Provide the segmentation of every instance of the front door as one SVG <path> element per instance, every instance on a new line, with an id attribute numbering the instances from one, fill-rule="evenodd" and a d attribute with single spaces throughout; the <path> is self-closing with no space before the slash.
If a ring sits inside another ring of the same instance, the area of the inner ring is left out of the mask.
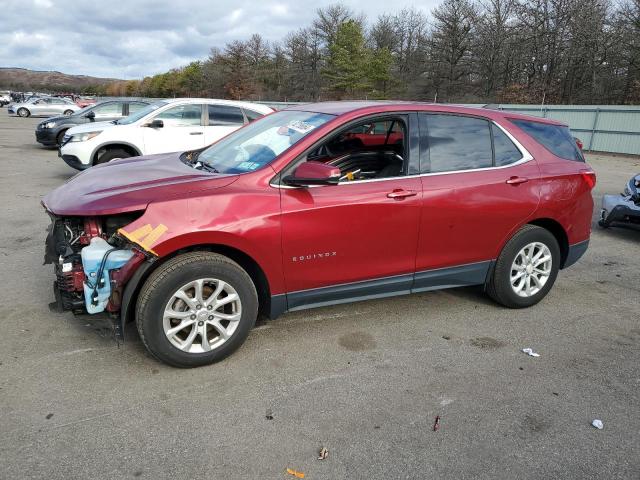
<path id="1" fill-rule="evenodd" d="M 145 150 L 144 154 L 152 154 L 174 152 L 180 152 L 202 148 L 204 144 L 204 128 L 201 123 L 202 115 L 202 104 L 183 104 L 168 108 L 154 116 L 148 121 L 162 120 L 163 126 L 159 128 L 141 127 L 143 131 Z"/>
<path id="2" fill-rule="evenodd" d="M 337 185 L 300 188 L 281 187 L 283 262 L 289 309 L 351 300 L 372 298 L 410 292 L 413 277 L 422 197 L 420 177 L 407 175 L 411 162 L 417 162 L 417 147 L 410 156 L 405 134 L 392 145 L 367 146 L 358 141 L 355 146 L 351 135 L 347 132 L 318 148 L 318 152 L 341 151 L 338 160 L 328 158 L 326 162 L 339 167 L 344 179 Z M 408 119 L 404 117 L 402 131 L 408 133 Z M 402 169 L 393 165 L 399 159 L 403 161 Z"/>

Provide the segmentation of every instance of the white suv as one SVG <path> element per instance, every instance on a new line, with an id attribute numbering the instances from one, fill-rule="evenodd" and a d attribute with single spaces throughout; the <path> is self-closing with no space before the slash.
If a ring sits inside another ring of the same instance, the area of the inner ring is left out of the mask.
<path id="1" fill-rule="evenodd" d="M 66 133 L 60 146 L 58 155 L 70 166 L 79 170 L 115 159 L 143 155 L 193 150 L 205 147 L 245 124 L 272 112 L 271 108 L 263 105 L 243 102 L 221 100 L 184 98 L 158 101 L 142 109 L 126 118 L 111 122 L 95 122 L 71 128 Z"/>

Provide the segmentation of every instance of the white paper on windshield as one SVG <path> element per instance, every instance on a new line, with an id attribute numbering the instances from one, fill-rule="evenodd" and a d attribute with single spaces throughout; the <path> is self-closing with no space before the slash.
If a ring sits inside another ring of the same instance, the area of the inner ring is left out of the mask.
<path id="1" fill-rule="evenodd" d="M 299 133 L 306 134 L 315 128 L 315 126 L 306 122 L 302 121 L 291 121 L 287 126 L 288 128 L 293 130 Z"/>

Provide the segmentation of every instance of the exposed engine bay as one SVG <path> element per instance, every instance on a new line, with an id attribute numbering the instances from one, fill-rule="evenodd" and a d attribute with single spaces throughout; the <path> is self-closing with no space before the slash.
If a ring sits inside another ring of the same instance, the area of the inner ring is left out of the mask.
<path id="1" fill-rule="evenodd" d="M 126 283 L 137 268 L 149 255 L 117 233 L 118 229 L 132 222 L 141 216 L 143 211 L 102 217 L 59 217 L 49 213 L 52 219 L 47 234 L 44 264 L 53 264 L 56 277 L 54 284 L 54 291 L 58 311 L 71 311 L 75 313 L 95 313 L 108 312 L 116 315 L 120 308 L 122 291 Z"/>
<path id="2" fill-rule="evenodd" d="M 601 217 L 599 223 L 602 228 L 607 228 L 615 223 L 626 224 L 640 225 L 640 174 L 637 174 L 628 181 L 622 194 L 616 195 L 604 195 L 602 202 Z"/>

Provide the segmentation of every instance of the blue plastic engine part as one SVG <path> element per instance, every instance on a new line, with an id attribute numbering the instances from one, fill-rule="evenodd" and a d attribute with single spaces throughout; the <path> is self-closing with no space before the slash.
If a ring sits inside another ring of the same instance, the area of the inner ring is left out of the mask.
<path id="1" fill-rule="evenodd" d="M 88 313 L 92 314 L 99 313 L 104 311 L 111 293 L 110 272 L 111 270 L 120 268 L 128 262 L 133 255 L 133 251 L 129 250 L 115 249 L 103 239 L 99 237 L 95 237 L 91 239 L 90 244 L 81 250 L 81 257 L 84 272 L 86 276 L 86 280 L 83 285 L 84 289 L 85 305 Z M 101 266 L 102 268 L 102 275 L 98 278 L 100 274 Z"/>

